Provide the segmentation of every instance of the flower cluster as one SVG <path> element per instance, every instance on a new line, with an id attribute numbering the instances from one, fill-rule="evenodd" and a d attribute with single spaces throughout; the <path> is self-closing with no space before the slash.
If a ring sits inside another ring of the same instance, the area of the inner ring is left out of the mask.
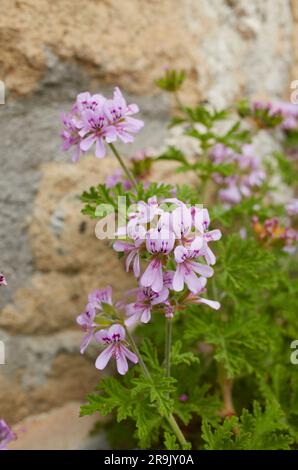
<path id="1" fill-rule="evenodd" d="M 0 286 L 7 286 L 7 282 L 5 277 L 1 272 L 0 274 Z"/>
<path id="2" fill-rule="evenodd" d="M 106 151 L 106 143 L 112 143 L 119 139 L 125 143 L 133 142 L 134 138 L 131 134 L 137 133 L 143 126 L 143 121 L 131 117 L 139 111 L 137 104 L 127 105 L 126 101 L 118 87 L 115 87 L 113 99 L 107 99 L 103 95 L 99 94 L 92 95 L 88 92 L 82 93 L 78 95 L 76 101 L 71 110 L 68 114 L 63 113 L 61 117 L 63 128 L 61 133 L 62 143 L 62 150 L 68 150 L 74 146 L 73 161 L 77 161 L 82 153 L 87 152 L 95 143 L 95 156 L 98 158 L 104 158 Z"/>
<path id="3" fill-rule="evenodd" d="M 218 142 L 212 149 L 210 155 L 215 165 L 216 164 L 233 164 L 237 166 L 237 170 L 231 176 L 223 176 L 216 172 L 213 176 L 215 182 L 221 185 L 222 189 L 220 189 L 219 194 L 220 199 L 227 204 L 238 204 L 242 199 L 251 195 L 254 188 L 260 187 L 265 179 L 266 175 L 261 166 L 259 158 L 254 154 L 252 145 L 248 144 L 244 145 L 241 153 L 236 153 L 230 148 Z"/>
<path id="4" fill-rule="evenodd" d="M 13 440 L 17 437 L 16 436 L 15 434 L 8 425 L 3 419 L 0 419 L 0 450 L 6 450 L 7 445 Z"/>
<path id="5" fill-rule="evenodd" d="M 279 126 L 284 130 L 297 129 L 298 125 L 298 106 L 292 103 L 286 102 L 279 102 L 277 103 L 256 101 L 252 103 L 252 111 L 258 115 L 261 113 L 265 113 L 269 117 L 274 118 L 279 118 L 280 120 Z"/>
<path id="6" fill-rule="evenodd" d="M 286 209 L 287 213 L 290 217 L 293 217 L 298 215 L 298 199 L 291 199 L 286 205 Z"/>
<path id="7" fill-rule="evenodd" d="M 140 201 L 137 205 L 136 210 L 130 213 L 127 225 L 118 230 L 117 235 L 122 238 L 115 241 L 113 246 L 115 251 L 124 253 L 127 272 L 133 264 L 133 272 L 139 283 L 139 287 L 136 291 L 136 300 L 126 306 L 126 318 L 125 323 L 129 326 L 139 321 L 146 324 L 150 319 L 153 306 L 163 306 L 167 316 L 172 314 L 173 307 L 170 300 L 170 292 L 180 292 L 187 288 L 190 302 L 206 303 L 215 309 L 219 308 L 219 303 L 203 299 L 199 296 L 204 290 L 208 278 L 213 275 L 212 266 L 217 261 L 208 243 L 220 239 L 222 233 L 218 230 L 208 231 L 210 221 L 208 211 L 194 206 L 188 207 L 181 201 L 174 198 L 158 203 L 157 198 L 153 197 L 146 202 Z M 141 273 L 140 258 L 146 259 L 148 264 L 145 270 Z"/>
<path id="8" fill-rule="evenodd" d="M 253 229 L 257 236 L 260 241 L 269 245 L 281 245 L 283 248 L 283 250 L 289 253 L 294 253 L 296 249 L 296 245 L 298 240 L 298 232 L 293 227 L 287 226 L 282 225 L 277 217 L 265 220 L 263 224 L 260 222 L 257 216 L 252 217 L 252 225 Z"/>
<path id="9" fill-rule="evenodd" d="M 77 318 L 77 322 L 85 332 L 80 349 L 83 354 L 92 339 L 106 347 L 96 360 L 96 367 L 101 370 L 106 366 L 111 357 L 115 357 L 119 374 L 125 374 L 128 369 L 127 359 L 134 363 L 138 362 L 137 356 L 128 349 L 125 340 L 126 332 L 122 321 L 128 328 L 140 323 L 149 323 L 153 309 L 161 309 L 167 318 L 173 318 L 175 304 L 174 297 L 175 293 L 183 292 L 180 304 L 206 304 L 215 310 L 220 308 L 219 302 L 206 299 L 200 295 L 206 290 L 207 279 L 213 275 L 212 265 L 217 261 L 208 243 L 221 239 L 221 232 L 217 230 L 208 231 L 210 221 L 207 209 L 194 206 L 188 207 L 176 198 L 166 200 L 159 204 L 155 196 L 146 201 L 139 201 L 134 211 L 130 213 L 127 225 L 119 229 L 118 233 L 122 238 L 115 241 L 113 246 L 116 251 L 124 253 L 127 272 L 133 264 L 133 271 L 139 283 L 138 288 L 129 291 L 126 298 L 133 296 L 133 302 L 122 301 L 113 306 L 111 287 L 90 292 L 85 310 Z M 146 259 L 148 264 L 145 270 L 141 271 L 141 259 Z M 121 318 L 124 310 L 125 319 Z"/>
<path id="10" fill-rule="evenodd" d="M 100 370 L 104 369 L 111 358 L 115 357 L 118 372 L 123 375 L 127 372 L 128 368 L 127 358 L 134 363 L 138 362 L 137 356 L 128 349 L 126 345 L 125 338 L 126 334 L 123 326 L 116 322 L 113 316 L 112 288 L 109 286 L 102 290 L 97 289 L 89 294 L 88 298 L 88 302 L 84 311 L 77 318 L 77 322 L 81 327 L 85 333 L 80 348 L 82 355 L 93 338 L 98 343 L 106 346 L 97 359 L 95 364 L 96 368 Z M 109 329 L 101 328 L 105 325 L 109 325 Z"/>

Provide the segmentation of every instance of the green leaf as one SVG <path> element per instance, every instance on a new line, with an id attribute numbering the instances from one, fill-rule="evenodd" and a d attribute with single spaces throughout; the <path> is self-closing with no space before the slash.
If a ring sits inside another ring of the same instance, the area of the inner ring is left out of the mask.
<path id="1" fill-rule="evenodd" d="M 226 418 L 222 425 L 217 427 L 213 430 L 211 426 L 207 420 L 203 420 L 202 427 L 202 438 L 206 443 L 204 447 L 207 450 L 230 450 L 235 449 L 235 445 L 233 441 L 235 437 L 235 432 L 238 421 L 237 417 Z"/>
<path id="2" fill-rule="evenodd" d="M 232 312 L 229 318 L 222 317 L 216 314 L 210 315 L 199 315 L 199 309 L 192 307 L 186 311 L 192 314 L 188 321 L 185 333 L 185 339 L 190 340 L 203 341 L 214 346 L 214 359 L 223 365 L 227 373 L 228 377 L 233 377 L 265 367 L 264 360 L 270 350 L 273 333 L 270 338 L 268 327 L 269 329 L 267 317 L 251 313 L 239 312 Z"/>
<path id="3" fill-rule="evenodd" d="M 153 371 L 162 373 L 163 370 L 160 365 L 159 361 L 156 346 L 155 348 L 149 338 L 144 338 L 144 339 L 141 344 L 140 349 L 141 354 L 144 361 L 149 368 L 149 369 Z"/>
<path id="4" fill-rule="evenodd" d="M 177 161 L 177 162 L 185 164 L 187 164 L 187 160 L 183 153 L 179 150 L 173 146 L 170 146 L 166 151 L 158 157 L 157 156 L 157 160 Z"/>
<path id="5" fill-rule="evenodd" d="M 98 412 L 103 416 L 110 414 L 115 408 L 117 411 L 117 419 L 119 422 L 125 419 L 132 414 L 133 408 L 133 403 L 129 401 L 130 391 L 125 387 L 116 379 L 112 377 L 102 379 L 99 388 L 102 393 L 96 394 L 91 394 L 87 396 L 88 404 L 81 406 L 80 416 L 91 415 Z"/>
<path id="6" fill-rule="evenodd" d="M 166 449 L 169 450 L 179 450 L 179 446 L 178 444 L 175 436 L 166 431 L 164 434 L 164 444 Z"/>
<path id="7" fill-rule="evenodd" d="M 259 295 L 262 288 L 271 287 L 276 283 L 276 278 L 274 274 L 274 267 L 276 263 L 275 254 L 261 247 L 255 239 L 243 239 L 237 234 L 233 234 L 221 241 L 218 247 L 218 252 L 219 266 L 217 266 L 217 281 L 222 289 L 228 294 L 235 293 L 240 294 L 239 301 L 242 296 L 250 296 L 253 294 Z"/>
<path id="8" fill-rule="evenodd" d="M 174 385 L 177 381 L 171 377 L 170 378 L 161 376 L 154 374 L 152 382 L 148 377 L 142 376 L 131 380 L 134 387 L 132 391 L 132 397 L 137 397 L 138 395 L 145 396 L 149 397 L 150 403 L 155 404 L 160 414 L 164 416 L 172 413 L 174 400 L 171 398 L 171 394 L 175 392 L 176 389 Z"/>
<path id="9" fill-rule="evenodd" d="M 164 76 L 156 80 L 155 83 L 158 87 L 166 91 L 171 92 L 175 92 L 179 90 L 184 81 L 186 77 L 186 74 L 184 70 L 167 69 L 165 72 Z"/>
<path id="10" fill-rule="evenodd" d="M 176 366 L 181 364 L 185 364 L 189 366 L 194 363 L 198 363 L 200 362 L 198 357 L 196 356 L 191 352 L 185 352 L 183 353 L 181 352 L 182 348 L 182 342 L 179 340 L 173 344 L 171 352 L 171 362 L 173 366 Z"/>
<path id="11" fill-rule="evenodd" d="M 286 184 L 292 185 L 293 184 L 297 182 L 298 178 L 298 173 L 296 168 L 292 161 L 285 154 L 281 152 L 276 152 L 272 154 L 276 161 L 281 175 Z"/>
<path id="12" fill-rule="evenodd" d="M 134 418 L 136 422 L 136 436 L 139 440 L 139 444 L 142 449 L 147 448 L 151 448 L 152 444 L 158 442 L 159 436 L 159 431 L 162 424 L 162 419 L 160 415 L 153 410 L 148 409 L 148 405 L 144 404 L 143 400 L 138 400 L 135 406 L 133 414 Z"/>
<path id="13" fill-rule="evenodd" d="M 240 418 L 235 417 L 225 418 L 224 422 L 213 427 L 204 419 L 202 426 L 202 437 L 205 442 L 205 449 L 210 450 L 288 450 L 293 441 L 289 428 L 285 422 L 283 413 L 277 403 L 269 402 L 263 410 L 258 402 L 254 402 L 253 411 L 252 413 L 244 409 Z"/>

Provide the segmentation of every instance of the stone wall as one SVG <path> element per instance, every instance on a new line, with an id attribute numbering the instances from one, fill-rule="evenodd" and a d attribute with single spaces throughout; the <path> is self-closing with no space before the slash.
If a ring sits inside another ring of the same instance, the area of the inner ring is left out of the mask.
<path id="1" fill-rule="evenodd" d="M 0 79 L 5 82 L 7 101 L 0 108 L 1 147 L 0 248 L 0 268 L 8 277 L 9 287 L 0 291 L 0 338 L 6 344 L 7 364 L 0 367 L 0 416 L 14 423 L 29 415 L 40 413 L 74 400 L 83 400 L 86 393 L 98 380 L 98 372 L 93 368 L 94 350 L 82 358 L 78 352 L 80 337 L 74 322 L 76 314 L 83 308 L 87 292 L 92 288 L 112 283 L 117 298 L 132 282 L 123 273 L 123 268 L 104 243 L 95 238 L 93 224 L 80 214 L 80 204 L 77 197 L 84 188 L 103 180 L 115 165 L 111 158 L 100 162 L 90 157 L 74 166 L 59 150 L 59 112 L 68 109 L 77 92 L 89 89 L 109 92 L 115 84 L 120 85 L 133 101 L 138 102 L 146 125 L 132 149 L 162 145 L 166 134 L 165 127 L 171 105 L 167 97 L 158 93 L 153 83 L 166 65 L 184 68 L 189 76 L 182 97 L 190 102 L 207 98 L 219 106 L 242 96 L 289 98 L 291 80 L 298 79 L 297 37 L 298 31 L 298 0 L 199 0 L 17 0 L 1 0 L 0 35 Z M 166 166 L 157 178 L 168 179 Z"/>

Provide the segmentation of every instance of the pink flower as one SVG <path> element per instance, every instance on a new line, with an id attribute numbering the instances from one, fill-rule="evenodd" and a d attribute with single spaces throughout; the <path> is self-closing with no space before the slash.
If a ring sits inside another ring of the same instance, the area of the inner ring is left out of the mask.
<path id="1" fill-rule="evenodd" d="M 16 436 L 6 422 L 2 419 L 0 421 L 0 450 L 6 450 L 7 445 L 13 440 L 17 437 Z"/>
<path id="2" fill-rule="evenodd" d="M 170 214 L 170 225 L 177 239 L 186 239 L 190 234 L 192 230 L 193 225 L 193 221 L 191 208 L 189 208 L 183 203 L 175 199 L 171 199 L 179 204 L 177 208 L 173 210 Z M 167 200 L 170 201 L 172 200 Z"/>
<path id="3" fill-rule="evenodd" d="M 123 344 L 125 339 L 125 330 L 122 325 L 117 324 L 113 324 L 109 329 L 103 330 L 98 331 L 95 335 L 96 340 L 100 343 L 107 346 L 101 353 L 98 357 L 95 364 L 96 368 L 102 371 L 106 366 L 111 358 L 115 356 L 117 368 L 119 374 L 124 375 L 128 370 L 128 366 L 127 359 L 136 364 L 138 361 L 138 357 L 133 353 Z"/>
<path id="4" fill-rule="evenodd" d="M 66 151 L 72 147 L 74 147 L 74 151 L 72 157 L 72 162 L 76 162 L 79 160 L 81 152 L 80 145 L 81 137 L 80 139 L 79 130 L 75 123 L 74 115 L 72 112 L 68 114 L 62 113 L 61 116 L 61 120 L 63 124 L 63 129 L 60 134 L 62 141 L 61 150 Z"/>
<path id="5" fill-rule="evenodd" d="M 260 186 L 265 179 L 266 175 L 261 166 L 260 159 L 254 154 L 252 145 L 248 144 L 243 145 L 240 153 L 235 152 L 223 144 L 216 144 L 210 152 L 210 156 L 215 164 L 226 163 L 234 163 L 238 168 L 236 174 L 225 177 L 217 173 L 212 174 L 214 181 L 221 186 L 219 193 L 220 200 L 228 205 L 240 203 L 243 197 L 248 197 L 252 194 L 252 190 Z"/>
<path id="6" fill-rule="evenodd" d="M 106 288 L 101 290 L 97 289 L 90 293 L 88 297 L 88 306 L 95 309 L 102 311 L 102 305 L 103 303 L 107 304 L 112 305 L 112 288 L 111 286 L 107 286 Z"/>
<path id="7" fill-rule="evenodd" d="M 92 306 L 87 306 L 84 312 L 80 314 L 77 318 L 77 324 L 81 326 L 84 332 L 86 333 L 83 338 L 80 346 L 80 350 L 81 354 L 83 354 L 91 341 L 93 337 L 95 328 L 97 326 L 95 322 L 94 321 L 96 314 L 95 308 L 90 307 Z"/>
<path id="8" fill-rule="evenodd" d="M 83 338 L 80 346 L 80 350 L 81 354 L 83 354 L 94 336 L 94 332 L 96 327 L 99 325 L 94 321 L 96 316 L 96 310 L 102 311 L 102 303 L 112 305 L 112 290 L 111 285 L 102 290 L 97 289 L 89 294 L 88 299 L 88 303 L 86 307 L 84 312 L 77 317 L 77 324 L 81 326 L 84 332 L 86 333 Z"/>
<path id="9" fill-rule="evenodd" d="M 184 284 L 186 284 L 191 292 L 195 293 L 202 289 L 202 278 L 197 277 L 196 273 L 200 274 L 204 278 L 211 277 L 213 274 L 213 269 L 207 265 L 201 264 L 193 260 L 193 259 L 198 257 L 198 251 L 193 249 L 188 249 L 183 246 L 177 246 L 174 253 L 177 265 L 173 280 L 173 289 L 176 291 L 182 291 L 184 287 Z"/>
<path id="10" fill-rule="evenodd" d="M 72 147 L 75 147 L 73 162 L 79 159 L 81 152 L 87 152 L 95 143 L 95 156 L 98 158 L 104 158 L 106 151 L 106 143 L 111 143 L 119 139 L 126 143 L 134 140 L 130 133 L 137 133 L 144 125 L 143 121 L 130 117 L 134 114 L 138 112 L 138 107 L 134 104 L 128 106 L 119 88 L 115 88 L 113 99 L 109 100 L 100 94 L 91 95 L 88 91 L 78 95 L 76 101 L 69 114 L 62 114 L 62 120 L 63 128 L 61 134 L 62 142 L 62 150 L 67 150 Z"/>
<path id="11" fill-rule="evenodd" d="M 288 215 L 290 216 L 294 216 L 298 215 L 298 199 L 293 199 L 287 203 L 286 206 L 286 210 Z"/>
<path id="12" fill-rule="evenodd" d="M 135 233 L 138 227 L 141 226 L 141 230 L 145 231 L 144 230 L 146 225 L 153 221 L 156 216 L 162 216 L 163 212 L 159 205 L 155 196 L 152 197 L 147 200 L 147 204 L 145 201 L 139 201 L 136 206 L 136 210 L 134 212 L 130 212 L 129 216 L 129 220 L 127 226 L 127 230 Z"/>
<path id="13" fill-rule="evenodd" d="M 126 308 L 126 314 L 128 318 L 125 321 L 126 326 L 130 327 L 138 322 L 147 323 L 151 320 L 151 311 L 154 306 L 163 303 L 167 300 L 169 293 L 168 289 L 164 286 L 160 292 L 155 292 L 149 287 L 141 287 L 137 289 L 136 301 L 127 305 Z"/>
<path id="14" fill-rule="evenodd" d="M 173 204 L 166 207 L 158 203 L 157 198 L 153 197 L 146 202 L 142 201 L 138 202 L 135 212 L 130 213 L 127 225 L 118 229 L 118 235 L 128 237 L 124 240 L 117 240 L 114 244 L 114 250 L 125 253 L 125 262 L 127 272 L 133 260 L 135 277 L 140 277 L 139 283 L 141 288 L 149 288 L 155 293 L 162 295 L 165 289 L 179 291 L 183 290 L 185 283 L 191 292 L 196 293 L 202 288 L 204 278 L 213 276 L 213 270 L 209 265 L 215 264 L 216 258 L 209 246 L 210 242 L 219 240 L 222 233 L 218 230 L 208 231 L 210 220 L 208 210 L 194 206 L 188 207 L 181 201 L 176 198 L 163 199 L 163 204 Z M 139 318 L 143 322 L 149 321 L 150 315 L 149 309 L 144 309 L 131 303 L 129 312 L 132 319 Z M 141 276 L 140 272 L 140 257 L 147 260 L 148 265 Z M 172 315 L 172 306 L 163 300 L 164 308 L 167 312 L 168 316 Z M 200 257 L 206 260 L 207 265 L 199 262 Z M 154 228 L 149 227 L 154 224 Z M 145 239 L 145 247 L 143 243 Z"/>
<path id="15" fill-rule="evenodd" d="M 228 147 L 221 143 L 216 143 L 218 144 L 215 144 L 211 151 L 211 156 L 214 163 L 214 164 L 229 163 L 233 163 L 235 159 L 235 155 L 232 149 Z"/>
<path id="16" fill-rule="evenodd" d="M 220 200 L 224 203 L 233 204 L 238 204 L 242 201 L 242 196 L 238 187 L 231 181 L 228 182 L 229 186 L 225 188 L 220 190 L 219 193 Z M 226 182 L 227 184 L 227 179 Z"/>
<path id="17" fill-rule="evenodd" d="M 275 112 L 281 114 L 283 118 L 283 122 L 281 124 L 281 128 L 286 130 L 290 129 L 294 129 L 297 128 L 298 122 L 298 108 L 297 104 L 295 104 L 287 102 L 280 102 L 273 105 Z"/>
<path id="18" fill-rule="evenodd" d="M 7 282 L 5 277 L 1 272 L 0 274 L 0 286 L 7 286 Z"/>
<path id="19" fill-rule="evenodd" d="M 207 243 L 214 241 L 218 241 L 221 237 L 221 231 L 217 229 L 209 231 L 207 230 L 210 223 L 210 219 L 209 214 L 207 209 L 200 209 L 194 208 L 192 214 L 193 212 L 193 222 L 196 229 L 199 235 L 193 240 L 192 244 L 192 248 L 197 251 L 197 256 L 204 256 L 206 262 L 210 265 L 214 265 L 217 259 Z"/>
<path id="20" fill-rule="evenodd" d="M 285 229 L 284 238 L 285 242 L 285 246 L 282 251 L 288 252 L 290 254 L 294 254 L 297 248 L 298 234 L 297 230 L 296 230 L 291 227 L 286 227 Z"/>
<path id="21" fill-rule="evenodd" d="M 108 119 L 110 124 L 112 124 L 116 139 L 118 137 L 122 142 L 127 143 L 133 142 L 134 138 L 129 133 L 137 133 L 144 126 L 144 122 L 138 119 L 133 118 L 130 116 L 139 112 L 139 107 L 135 104 L 127 105 L 127 104 L 119 88 L 117 86 L 114 91 L 113 100 L 106 100 L 104 104 L 104 112 Z"/>
<path id="22" fill-rule="evenodd" d="M 188 401 L 189 398 L 187 394 L 182 394 L 179 396 L 179 400 L 182 402 L 184 402 Z"/>
<path id="23" fill-rule="evenodd" d="M 164 256 L 169 254 L 173 249 L 175 241 L 175 237 L 172 231 L 167 228 L 163 228 L 161 229 L 153 229 L 148 232 L 146 236 L 146 247 L 148 252 L 154 255 L 152 259 L 142 276 L 140 282 L 141 286 L 146 287 L 150 287 L 156 292 L 160 292 L 163 288 L 163 282 L 162 259 Z"/>
<path id="24" fill-rule="evenodd" d="M 125 256 L 125 263 L 126 271 L 129 272 L 130 266 L 133 261 L 133 271 L 136 278 L 140 277 L 140 248 L 144 242 L 144 238 L 135 233 L 136 234 L 131 234 L 131 238 L 127 240 L 116 240 L 113 245 L 113 249 L 118 252 L 123 252 Z"/>
<path id="25" fill-rule="evenodd" d="M 81 138 L 80 145 L 81 150 L 87 152 L 92 146 L 95 142 L 95 156 L 98 158 L 104 158 L 106 151 L 105 142 L 110 143 L 116 140 L 115 132 L 112 126 L 109 126 L 108 120 L 103 111 L 103 106 L 99 106 L 94 110 L 88 109 L 82 112 L 82 119 L 83 125 L 79 133 Z"/>
<path id="26" fill-rule="evenodd" d="M 102 106 L 105 100 L 104 96 L 100 94 L 91 95 L 89 92 L 83 92 L 78 95 L 74 106 L 74 110 L 77 111 L 78 118 L 80 113 L 87 110 L 91 110 L 93 111 Z M 82 127 L 83 123 L 77 120 L 77 123 L 78 127 Z"/>
<path id="27" fill-rule="evenodd" d="M 190 293 L 186 299 L 185 300 L 186 303 L 195 304 L 205 304 L 214 309 L 217 310 L 220 308 L 220 303 L 216 301 L 211 300 L 201 297 L 200 293 L 201 294 L 206 291 L 205 287 L 207 283 L 207 279 L 203 278 L 202 277 L 201 288 L 196 294 Z"/>
<path id="28" fill-rule="evenodd" d="M 297 104 L 286 102 L 279 102 L 275 103 L 267 102 L 254 102 L 251 109 L 256 110 L 266 111 L 271 116 L 277 115 L 282 117 L 282 121 L 279 127 L 286 130 L 293 129 L 297 128 L 298 122 L 298 108 Z"/>

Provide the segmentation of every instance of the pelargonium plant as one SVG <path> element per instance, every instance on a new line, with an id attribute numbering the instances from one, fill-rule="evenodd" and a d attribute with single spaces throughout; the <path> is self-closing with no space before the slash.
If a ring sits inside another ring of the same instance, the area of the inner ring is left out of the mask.
<path id="1" fill-rule="evenodd" d="M 119 216 L 118 197 L 125 198 L 127 209 L 114 233 L 110 249 L 117 255 L 132 283 L 131 289 L 120 298 L 113 298 L 111 286 L 101 286 L 89 294 L 84 311 L 77 316 L 77 323 L 83 331 L 80 352 L 97 349 L 95 364 L 100 373 L 98 390 L 87 397 L 88 402 L 81 407 L 81 416 L 97 413 L 111 418 L 97 426 L 96 430 L 104 428 L 114 448 L 216 449 L 291 449 L 298 445 L 298 427 L 297 414 L 298 380 L 290 360 L 290 344 L 298 335 L 298 326 L 294 300 L 298 285 L 295 275 L 295 256 L 298 237 L 297 178 L 294 141 L 298 142 L 298 108 L 285 104 L 249 103 L 246 99 L 229 108 L 217 110 L 207 102 L 193 107 L 185 106 L 179 95 L 186 73 L 168 69 L 156 85 L 174 96 L 175 113 L 170 124 L 171 128 L 179 126 L 182 134 L 193 140 L 195 150 L 192 156 L 173 144 L 154 157 L 145 148 L 132 157 L 123 157 L 117 146 L 117 140 L 128 146 L 145 124 L 136 116 L 138 105 L 127 103 L 118 87 L 111 98 L 86 92 L 79 94 L 70 112 L 62 115 L 62 150 L 72 149 L 74 162 L 89 152 L 102 159 L 109 152 L 115 156 L 120 166 L 105 182 L 82 193 L 83 213 L 96 220 L 103 217 L 100 207 L 108 204 L 115 216 Z M 154 180 L 154 169 L 161 161 L 173 162 L 173 172 L 192 174 L 191 184 L 173 185 Z M 273 141 L 275 150 L 269 155 L 262 153 L 258 141 L 264 133 Z"/>

